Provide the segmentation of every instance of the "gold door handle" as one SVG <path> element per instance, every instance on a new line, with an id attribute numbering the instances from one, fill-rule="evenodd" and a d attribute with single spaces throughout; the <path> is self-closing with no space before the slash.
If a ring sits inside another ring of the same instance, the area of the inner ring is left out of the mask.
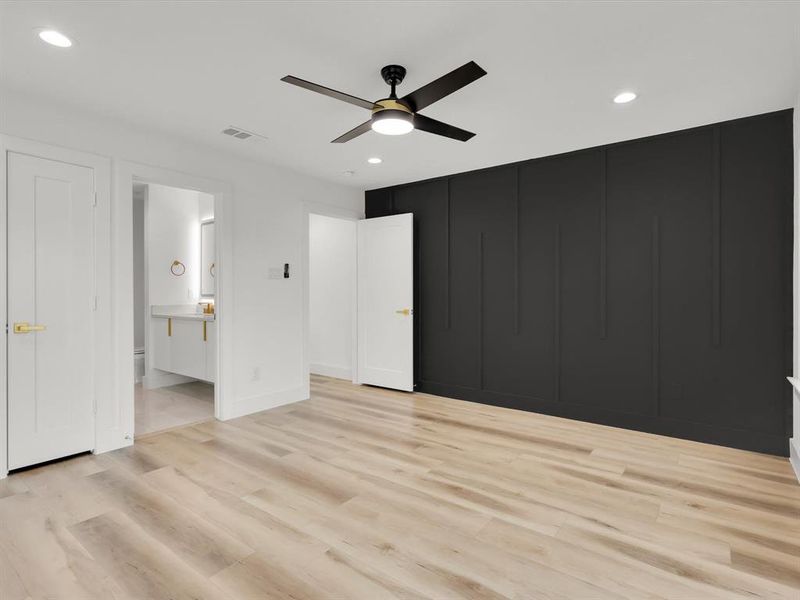
<path id="1" fill-rule="evenodd" d="M 34 332 L 38 332 L 46 330 L 46 327 L 42 325 L 31 325 L 27 322 L 18 322 L 14 324 L 14 334 L 20 334 Z"/>
<path id="2" fill-rule="evenodd" d="M 412 310 L 407 308 L 404 309 L 396 310 L 396 314 L 401 314 L 405 316 L 409 316 L 412 312 Z"/>

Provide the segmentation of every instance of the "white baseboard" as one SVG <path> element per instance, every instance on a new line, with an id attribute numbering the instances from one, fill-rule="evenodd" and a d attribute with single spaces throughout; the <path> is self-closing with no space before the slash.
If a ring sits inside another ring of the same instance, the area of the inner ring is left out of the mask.
<path id="1" fill-rule="evenodd" d="M 170 373 L 156 369 L 152 369 L 150 373 L 142 377 L 142 386 L 146 389 L 151 389 L 169 386 L 194 381 L 196 381 L 196 379 L 172 373 Z"/>
<path id="2" fill-rule="evenodd" d="M 96 447 L 94 451 L 95 454 L 100 454 L 133 445 L 134 442 L 132 433 L 127 433 L 118 429 L 113 429 L 100 432 L 96 439 Z"/>
<path id="3" fill-rule="evenodd" d="M 222 420 L 227 420 L 278 407 L 284 405 L 308 399 L 309 397 L 306 385 L 296 387 L 238 400 L 233 405 L 229 410 L 223 410 Z"/>
<path id="4" fill-rule="evenodd" d="M 796 438 L 792 438 L 789 440 L 790 454 L 790 463 L 792 466 L 797 479 L 800 483 L 800 441 Z"/>
<path id="5" fill-rule="evenodd" d="M 145 369 L 145 357 L 143 353 L 139 355 L 134 355 L 134 384 L 142 383 L 144 377 Z"/>
<path id="6" fill-rule="evenodd" d="M 312 363 L 309 365 L 311 374 L 331 377 L 345 380 L 352 381 L 352 369 L 348 367 L 330 365 L 318 363 Z"/>

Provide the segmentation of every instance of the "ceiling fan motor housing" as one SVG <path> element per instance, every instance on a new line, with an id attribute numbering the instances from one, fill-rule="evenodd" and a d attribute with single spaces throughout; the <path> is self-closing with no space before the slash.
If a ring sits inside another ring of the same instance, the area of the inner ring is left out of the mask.
<path id="1" fill-rule="evenodd" d="M 381 76 L 388 85 L 393 86 L 399 85 L 403 80 L 406 74 L 406 70 L 403 66 L 397 65 L 386 65 L 381 70 Z"/>

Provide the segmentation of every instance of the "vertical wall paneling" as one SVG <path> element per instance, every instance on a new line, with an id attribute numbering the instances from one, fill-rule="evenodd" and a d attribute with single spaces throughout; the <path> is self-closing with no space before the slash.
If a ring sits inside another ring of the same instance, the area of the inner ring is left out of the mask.
<path id="1" fill-rule="evenodd" d="M 366 192 L 366 217 L 409 212 L 415 214 L 416 264 L 415 372 L 419 391 L 776 454 L 787 454 L 787 411 L 792 395 L 784 379 L 792 365 L 793 155 L 791 110 L 778 112 Z"/>
<path id="2" fill-rule="evenodd" d="M 478 256 L 477 269 L 478 316 L 476 320 L 477 328 L 477 351 L 479 382 L 479 389 L 483 390 L 485 378 L 484 367 L 484 296 L 484 257 L 485 233 L 481 231 L 477 237 L 477 252 Z"/>
<path id="3" fill-rule="evenodd" d="M 712 175 L 712 276 L 712 343 L 715 347 L 721 344 L 721 217 L 721 152 L 720 148 L 721 142 L 721 127 L 715 126 L 713 130 Z"/>
<path id="4" fill-rule="evenodd" d="M 660 224 L 658 216 L 654 216 L 652 222 L 652 250 L 651 297 L 652 322 L 651 326 L 652 346 L 652 390 L 653 414 L 660 415 L 660 312 L 661 290 L 661 257 Z"/>
<path id="5" fill-rule="evenodd" d="M 600 339 L 606 339 L 607 335 L 607 163 L 607 150 L 603 148 L 600 152 L 600 186 L 599 237 L 600 241 L 599 256 L 599 275 L 600 279 L 599 286 L 599 307 L 600 329 Z"/>
<path id="6" fill-rule="evenodd" d="M 449 177 L 446 181 L 447 188 L 445 241 L 446 245 L 445 268 L 445 297 L 444 304 L 445 308 L 444 321 L 445 330 L 451 329 L 451 272 L 452 238 L 451 234 L 452 226 L 452 216 L 451 181 Z"/>
<path id="7" fill-rule="evenodd" d="M 561 228 L 560 224 L 556 224 L 554 232 L 554 249 L 553 253 L 554 259 L 554 280 L 553 284 L 554 302 L 554 332 L 553 351 L 554 371 L 553 375 L 554 379 L 554 401 L 560 401 L 561 367 Z"/>
<path id="8" fill-rule="evenodd" d="M 520 182 L 519 165 L 514 168 L 515 184 L 514 189 L 513 220 L 512 224 L 513 246 L 513 300 L 513 315 L 514 321 L 513 326 L 514 334 L 519 336 L 520 330 L 520 262 L 519 255 L 520 203 L 519 192 Z"/>
<path id="9" fill-rule="evenodd" d="M 414 321 L 414 345 L 415 351 L 414 364 L 415 368 L 414 379 L 414 386 L 416 387 L 419 380 L 423 378 L 423 370 L 424 362 L 423 358 L 424 346 L 424 342 L 423 338 L 425 330 L 424 326 L 425 312 L 424 304 L 422 300 L 425 296 L 424 276 L 425 266 L 425 253 L 419 237 L 418 227 L 416 225 L 414 234 L 418 260 L 415 263 L 416 270 L 415 277 L 415 289 L 414 293 L 415 305 L 412 312 Z"/>
<path id="10" fill-rule="evenodd" d="M 794 365 L 794 248 L 793 234 L 795 226 L 794 203 L 786 203 L 783 218 L 784 227 L 783 232 L 784 243 L 783 262 L 782 268 L 784 275 L 783 283 L 784 297 L 783 309 L 784 319 L 784 364 L 783 369 L 785 373 L 795 374 Z M 784 144 L 787 149 L 783 154 L 785 163 L 784 170 L 794 173 L 795 145 L 800 149 L 800 139 L 795 140 L 794 136 L 798 128 L 794 128 L 786 133 Z M 787 438 L 791 437 L 793 433 L 793 400 L 791 392 L 786 397 L 784 415 L 784 431 Z M 784 194 L 792 196 L 796 185 L 800 190 L 800 180 L 796 181 L 792 178 L 787 178 L 784 182 Z M 791 112 L 786 121 L 794 125 Z"/>

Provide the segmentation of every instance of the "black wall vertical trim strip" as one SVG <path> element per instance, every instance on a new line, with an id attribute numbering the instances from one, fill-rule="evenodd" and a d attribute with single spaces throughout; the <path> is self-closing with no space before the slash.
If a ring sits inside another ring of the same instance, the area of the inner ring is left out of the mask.
<path id="1" fill-rule="evenodd" d="M 484 232 L 480 232 L 478 237 L 478 315 L 476 320 L 478 329 L 478 361 L 479 383 L 479 389 L 484 389 L 484 375 L 483 356 L 484 344 L 483 329 L 484 307 L 484 298 L 483 294 L 484 282 Z"/>
<path id="2" fill-rule="evenodd" d="M 520 334 L 520 254 L 519 250 L 520 238 L 520 202 L 519 195 L 520 185 L 519 166 L 515 166 L 515 188 L 514 203 L 513 226 L 513 299 L 514 335 Z"/>
<path id="3" fill-rule="evenodd" d="M 418 382 L 424 379 L 423 368 L 423 337 L 424 311 L 423 307 L 424 289 L 424 273 L 425 257 L 419 240 L 418 227 L 415 225 L 413 234 L 414 236 L 414 244 L 417 248 L 416 254 L 418 258 L 416 266 L 416 272 L 413 283 L 415 288 L 414 292 L 414 305 L 412 315 L 413 323 L 413 340 L 415 348 L 415 356 L 411 363 L 416 365 L 413 381 L 413 387 L 416 389 Z"/>
<path id="4" fill-rule="evenodd" d="M 599 314 L 600 318 L 600 339 L 607 339 L 607 149 L 601 151 L 601 173 L 599 225 L 600 229 L 600 252 L 599 256 L 600 266 Z"/>
<path id="5" fill-rule="evenodd" d="M 451 328 L 451 258 L 452 251 L 451 244 L 452 237 L 451 234 L 452 213 L 451 192 L 451 178 L 446 179 L 447 189 L 447 204 L 446 208 L 447 212 L 446 227 L 445 233 L 446 239 L 445 273 L 446 277 L 445 286 L 445 305 L 444 326 L 447 331 Z"/>
<path id="6" fill-rule="evenodd" d="M 653 410 L 655 415 L 660 415 L 660 282 L 660 228 L 659 217 L 655 215 L 652 222 L 652 239 L 651 311 L 652 369 L 652 390 Z"/>
<path id="7" fill-rule="evenodd" d="M 555 224 L 554 257 L 554 343 L 553 347 L 554 355 L 554 401 L 560 401 L 561 356 L 561 291 L 560 278 L 561 258 L 560 254 L 561 238 L 561 231 L 560 224 Z"/>
<path id="8" fill-rule="evenodd" d="M 716 125 L 713 129 L 712 176 L 712 343 L 715 347 L 721 344 L 721 127 Z"/>
<path id="9" fill-rule="evenodd" d="M 784 320 L 786 324 L 784 338 L 784 373 L 788 376 L 794 375 L 794 330 L 795 326 L 794 303 L 794 199 L 793 195 L 794 187 L 793 175 L 794 171 L 793 118 L 800 118 L 796 111 L 786 115 L 786 133 L 784 156 L 784 190 L 783 194 L 786 199 L 784 206 L 783 274 L 784 290 Z M 793 392 L 784 385 L 785 391 L 784 431 L 787 438 L 792 436 L 793 420 L 793 404 L 792 400 Z"/>

